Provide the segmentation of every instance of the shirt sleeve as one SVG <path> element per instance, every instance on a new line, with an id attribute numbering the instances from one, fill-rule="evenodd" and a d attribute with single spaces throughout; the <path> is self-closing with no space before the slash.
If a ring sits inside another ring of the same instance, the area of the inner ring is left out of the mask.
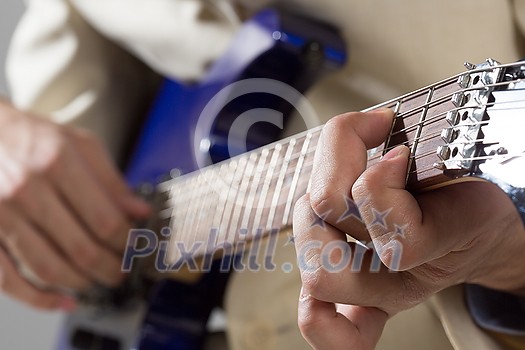
<path id="1" fill-rule="evenodd" d="M 466 289 L 467 303 L 472 316 L 475 321 L 481 328 L 498 333 L 516 336 L 525 336 L 525 298 L 475 285 L 467 285 Z"/>
<path id="2" fill-rule="evenodd" d="M 89 129 L 103 139 L 114 158 L 121 159 L 127 146 L 128 135 L 146 111 L 148 104 L 157 85 L 158 77 L 145 65 L 114 43 L 102 36 L 88 24 L 68 1 L 62 0 L 26 0 L 27 9 L 13 37 L 7 60 L 6 74 L 13 102 L 18 108 L 32 112 L 59 123 L 66 123 Z"/>

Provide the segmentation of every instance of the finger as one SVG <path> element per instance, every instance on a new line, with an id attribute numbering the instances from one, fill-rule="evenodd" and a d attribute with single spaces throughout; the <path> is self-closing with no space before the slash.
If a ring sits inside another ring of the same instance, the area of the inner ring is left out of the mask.
<path id="1" fill-rule="evenodd" d="M 375 308 L 367 308 L 349 305 L 337 305 L 317 300 L 309 295 L 302 295 L 300 299 L 298 311 L 299 327 L 303 336 L 313 348 L 318 350 L 359 349 L 363 350 L 374 349 L 379 339 L 388 318 L 387 314 Z"/>
<path id="2" fill-rule="evenodd" d="M 110 196 L 126 214 L 133 218 L 142 218 L 146 217 L 150 214 L 151 210 L 149 205 L 133 193 L 123 179 L 120 173 L 111 159 L 107 151 L 99 140 L 90 134 L 83 130 L 71 129 L 70 131 L 74 134 L 73 139 L 77 148 L 88 167 L 93 173 L 95 177 L 109 194 Z"/>
<path id="3" fill-rule="evenodd" d="M 49 310 L 61 309 L 65 311 L 72 311 L 75 305 L 74 299 L 57 293 L 42 291 L 32 285 L 20 276 L 15 266 L 3 248 L 0 246 L 0 291 L 1 291 L 19 301 L 38 309 Z"/>
<path id="4" fill-rule="evenodd" d="M 77 290 L 86 290 L 92 283 L 70 265 L 53 246 L 48 243 L 41 233 L 37 232 L 34 228 L 25 222 L 16 211 L 4 206 L 0 212 L 0 220 L 3 224 L 3 228 L 0 234 L 0 239 L 10 254 L 20 265 L 25 267 L 36 279 L 34 282 L 43 284 L 50 287 Z"/>
<path id="5" fill-rule="evenodd" d="M 113 202 L 103 188 L 94 178 L 92 174 L 78 157 L 73 153 L 69 153 L 63 157 L 62 163 L 56 164 L 50 173 L 51 180 L 58 191 L 73 209 L 76 215 L 88 229 L 92 237 L 96 238 L 120 254 L 124 250 L 127 238 L 127 234 L 131 227 L 127 217 Z"/>
<path id="6" fill-rule="evenodd" d="M 362 203 L 360 210 L 374 243 L 375 248 L 379 253 L 383 262 L 393 270 L 404 271 L 434 260 L 444 256 L 449 253 L 456 247 L 461 246 L 468 241 L 468 233 L 456 234 L 449 234 L 449 232 L 458 233 L 453 227 L 458 224 L 462 226 L 461 220 L 455 223 L 451 222 L 451 218 L 457 217 L 457 213 L 469 206 L 466 202 L 473 200 L 467 196 L 455 196 L 453 201 L 448 193 L 451 189 L 444 189 L 420 196 L 419 201 L 405 189 L 405 181 L 410 150 L 404 146 L 400 146 L 387 154 L 382 161 L 369 169 L 361 176 L 355 184 L 352 191 L 354 198 Z M 402 254 L 394 259 L 390 251 L 382 248 L 393 243 L 397 241 L 402 248 Z M 469 231 L 467 226 L 464 231 Z"/>
<path id="7" fill-rule="evenodd" d="M 293 222 L 296 252 L 304 291 L 318 300 L 363 306 L 376 306 L 391 314 L 408 306 L 415 305 L 421 296 L 426 294 L 426 290 L 416 290 L 417 286 L 412 282 L 411 275 L 407 274 L 389 272 L 381 263 L 378 257 L 372 251 L 353 244 L 348 244 L 345 239 L 345 234 L 327 224 L 323 227 L 317 224 L 318 220 L 309 205 L 309 199 L 307 194 L 297 202 Z"/>
<path id="8" fill-rule="evenodd" d="M 386 137 L 391 128 L 393 115 L 392 111 L 386 109 L 365 113 L 351 113 L 334 118 L 327 123 L 323 129 L 315 156 L 312 173 L 311 196 L 312 207 L 318 216 L 324 217 L 326 221 L 360 240 L 370 240 L 364 227 L 355 227 L 359 222 L 359 214 L 351 200 L 351 189 L 356 179 L 360 176 L 367 166 L 367 149 L 378 146 Z"/>
<path id="9" fill-rule="evenodd" d="M 120 262 L 116 255 L 95 241 L 67 208 L 51 187 L 41 180 L 33 179 L 23 191 L 19 191 L 16 204 L 20 212 L 24 213 L 33 224 L 43 232 L 75 266 L 79 270 L 99 283 L 108 286 L 116 286 L 124 279 L 120 267 Z M 38 196 L 33 195 L 38 192 Z"/>

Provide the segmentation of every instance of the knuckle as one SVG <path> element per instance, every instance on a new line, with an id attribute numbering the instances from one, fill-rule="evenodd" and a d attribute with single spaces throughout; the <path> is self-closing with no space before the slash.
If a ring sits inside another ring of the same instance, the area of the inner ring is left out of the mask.
<path id="1" fill-rule="evenodd" d="M 299 315 L 298 320 L 298 326 L 301 333 L 304 337 L 307 337 L 311 335 L 318 326 L 318 323 L 313 320 L 312 317 L 309 317 L 305 315 Z"/>
<path id="2" fill-rule="evenodd" d="M 344 128 L 349 124 L 349 116 L 352 114 L 342 114 L 332 118 L 327 122 L 323 128 L 323 136 L 326 135 L 328 136 L 337 133 Z"/>
<path id="3" fill-rule="evenodd" d="M 329 279 L 329 274 L 322 268 L 320 268 L 315 271 L 311 272 L 306 272 L 302 274 L 303 287 L 312 297 L 320 300 L 324 300 L 327 296 L 327 291 L 331 290 Z"/>
<path id="4" fill-rule="evenodd" d="M 353 198 L 364 198 L 372 192 L 374 188 L 373 184 L 374 180 L 372 176 L 370 176 L 370 172 L 368 172 L 359 177 L 353 185 L 351 190 Z"/>
<path id="5" fill-rule="evenodd" d="M 310 198 L 310 206 L 316 214 L 316 215 L 321 216 L 329 210 L 337 206 L 337 198 L 339 197 L 340 191 L 333 186 L 327 184 L 316 189 L 316 191 L 311 193 Z M 341 200 L 343 199 L 341 195 Z"/>
<path id="6" fill-rule="evenodd" d="M 399 241 L 393 240 L 382 246 L 377 248 L 377 253 L 381 261 L 385 267 L 392 271 L 405 271 L 409 269 L 412 264 L 413 258 L 403 247 Z"/>
<path id="7" fill-rule="evenodd" d="M 63 172 L 65 166 L 67 166 L 67 162 L 70 151 L 67 140 L 62 134 L 56 133 L 57 136 L 48 142 L 47 146 L 41 150 L 40 160 L 35 165 L 34 171 L 39 174 L 42 174 L 46 176 L 56 176 Z"/>
<path id="8" fill-rule="evenodd" d="M 91 270 L 97 268 L 99 264 L 101 257 L 101 251 L 95 246 L 90 244 L 86 244 L 82 245 L 79 244 L 73 248 L 72 253 L 73 251 L 73 258 L 77 261 L 78 266 L 86 270 Z"/>
<path id="9" fill-rule="evenodd" d="M 119 218 L 114 215 L 102 215 L 98 221 L 97 234 L 102 240 L 106 241 L 110 240 L 121 230 L 123 230 L 124 225 Z"/>
<path id="10" fill-rule="evenodd" d="M 293 216 L 292 216 L 294 220 L 295 221 L 301 218 L 301 219 L 306 215 L 310 213 L 311 209 L 310 202 L 310 198 L 308 194 L 306 194 L 299 198 L 295 204 L 293 211 Z"/>
<path id="11" fill-rule="evenodd" d="M 47 285 L 52 286 L 57 286 L 59 283 L 59 275 L 57 270 L 51 266 L 44 263 L 40 263 L 31 268 L 35 276 L 42 282 Z"/>
<path id="12" fill-rule="evenodd" d="M 31 188 L 33 185 L 33 178 L 27 173 L 22 173 L 8 186 L 1 199 L 1 202 L 6 205 L 26 202 L 27 200 L 32 201 L 33 199 L 34 193 L 32 193 Z"/>

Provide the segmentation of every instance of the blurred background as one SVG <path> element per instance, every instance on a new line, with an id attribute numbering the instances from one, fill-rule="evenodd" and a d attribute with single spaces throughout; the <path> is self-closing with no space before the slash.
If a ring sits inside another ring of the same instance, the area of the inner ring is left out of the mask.
<path id="1" fill-rule="evenodd" d="M 0 349 L 19 350 L 27 350 L 31 349 L 46 350 L 54 350 L 54 343 L 62 315 L 58 314 L 52 314 L 37 312 L 19 304 L 13 302 L 0 294 Z M 0 0 L 0 95 L 4 96 L 8 95 L 5 76 L 5 58 L 10 39 L 16 25 L 23 11 L 23 1 L 19 0 Z"/>

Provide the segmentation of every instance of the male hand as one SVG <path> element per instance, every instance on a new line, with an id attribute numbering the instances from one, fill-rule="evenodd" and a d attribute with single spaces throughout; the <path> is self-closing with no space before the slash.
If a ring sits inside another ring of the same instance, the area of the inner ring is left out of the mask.
<path id="1" fill-rule="evenodd" d="M 122 179 L 100 143 L 90 133 L 69 127 L 57 125 L 21 112 L 4 102 L 0 102 L 0 290 L 17 299 L 38 308 L 49 309 L 72 309 L 75 301 L 67 295 L 71 292 L 84 290 L 96 283 L 111 287 L 119 284 L 123 278 L 121 271 L 121 255 L 124 250 L 131 219 L 147 216 L 149 211 L 148 205 L 134 197 Z"/>
<path id="2" fill-rule="evenodd" d="M 404 189 L 409 153 L 409 149 L 402 146 L 391 151 L 378 164 L 366 169 L 367 157 L 366 150 L 378 146 L 383 142 L 391 128 L 393 115 L 391 111 L 383 110 L 369 113 L 352 113 L 334 118 L 324 127 L 315 158 L 310 194 L 305 195 L 296 205 L 294 216 L 294 233 L 303 286 L 299 303 L 299 325 L 304 337 L 316 349 L 374 349 L 388 318 L 423 301 L 434 293 L 451 286 L 463 283 L 473 283 L 496 289 L 523 294 L 525 284 L 523 269 L 525 262 L 525 229 L 515 207 L 503 192 L 494 185 L 483 182 L 472 182 L 453 185 L 414 196 Z M 360 241 L 371 242 L 382 263 L 378 269 L 374 269 L 374 253 L 347 242 L 347 233 Z M 362 219 L 357 220 L 358 215 L 347 215 L 351 197 L 356 204 Z M 340 268 L 346 257 L 348 263 L 344 268 Z"/>

